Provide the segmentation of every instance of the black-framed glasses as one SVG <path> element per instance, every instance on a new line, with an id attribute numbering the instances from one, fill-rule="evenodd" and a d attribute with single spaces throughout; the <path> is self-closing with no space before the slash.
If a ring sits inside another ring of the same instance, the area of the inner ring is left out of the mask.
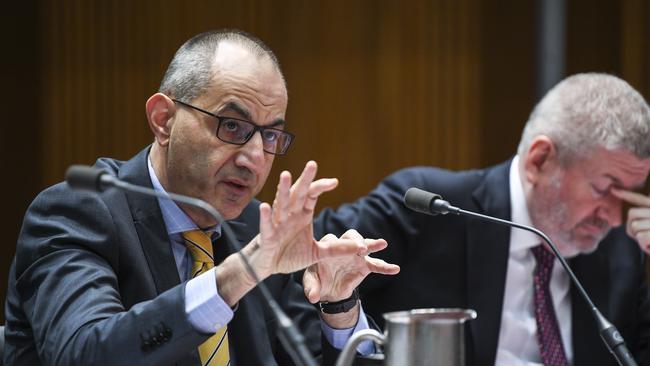
<path id="1" fill-rule="evenodd" d="M 179 100 L 171 99 L 174 102 L 208 115 L 218 120 L 218 125 L 216 134 L 219 139 L 227 143 L 238 145 L 244 145 L 252 138 L 257 131 L 260 131 L 263 143 L 263 150 L 268 153 L 276 155 L 283 155 L 287 152 L 294 137 L 294 135 L 286 131 L 271 127 L 259 126 L 250 121 L 230 117 L 220 116 Z"/>

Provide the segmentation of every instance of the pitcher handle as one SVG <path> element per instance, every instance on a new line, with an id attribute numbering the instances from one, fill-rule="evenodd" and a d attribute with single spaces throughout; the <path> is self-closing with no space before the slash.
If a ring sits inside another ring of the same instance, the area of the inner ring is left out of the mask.
<path id="1" fill-rule="evenodd" d="M 379 345 L 383 345 L 385 341 L 385 336 L 375 330 L 371 329 L 367 329 L 356 332 L 352 335 L 346 344 L 341 353 L 337 361 L 336 366 L 351 366 L 354 359 L 356 353 L 356 349 L 361 342 L 366 340 L 370 340 L 374 342 Z"/>

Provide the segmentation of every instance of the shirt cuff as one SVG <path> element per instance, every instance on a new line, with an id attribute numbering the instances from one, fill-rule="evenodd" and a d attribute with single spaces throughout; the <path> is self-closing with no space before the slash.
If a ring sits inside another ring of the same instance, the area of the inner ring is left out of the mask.
<path id="1" fill-rule="evenodd" d="M 215 268 L 214 268 L 188 281 L 185 290 L 185 311 L 192 326 L 198 331 L 204 333 L 214 333 L 228 323 L 233 318 L 233 311 L 218 294 L 215 273 Z"/>
<path id="2" fill-rule="evenodd" d="M 332 346 L 340 350 L 343 349 L 348 340 L 352 335 L 354 333 L 358 331 L 370 328 L 361 304 L 360 305 L 359 320 L 354 328 L 336 329 L 330 327 L 325 321 L 321 319 L 321 328 L 326 339 Z M 373 341 L 362 341 L 357 348 L 357 352 L 362 355 L 365 356 L 376 353 L 375 347 Z"/>

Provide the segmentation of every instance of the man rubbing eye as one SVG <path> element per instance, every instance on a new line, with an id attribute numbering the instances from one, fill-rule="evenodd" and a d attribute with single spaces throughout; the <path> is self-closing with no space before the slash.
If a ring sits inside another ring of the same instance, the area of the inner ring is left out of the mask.
<path id="1" fill-rule="evenodd" d="M 458 307 L 475 309 L 479 316 L 468 324 L 467 360 L 470 365 L 615 365 L 616 361 L 601 341 L 590 310 L 548 248 L 532 233 L 458 216 L 426 216 L 407 209 L 402 202 L 407 188 L 415 187 L 440 194 L 454 205 L 469 210 L 537 227 L 550 236 L 604 316 L 618 327 L 639 364 L 649 365 L 650 311 L 644 257 L 636 244 L 622 229 L 622 201 L 627 201 L 638 207 L 631 210 L 628 231 L 646 251 L 650 253 L 650 202 L 647 197 L 622 191 L 642 187 L 650 169 L 650 109 L 642 96 L 623 80 L 607 74 L 588 73 L 568 77 L 548 92 L 534 109 L 524 129 L 516 156 L 501 164 L 484 169 L 456 172 L 429 167 L 408 168 L 391 175 L 366 197 L 335 211 L 327 210 L 315 222 L 316 232 L 338 233 L 353 228 L 363 235 L 385 237 L 392 245 L 378 256 L 402 266 L 402 272 L 394 278 L 370 277 L 361 286 L 365 310 L 375 317 L 386 311 L 432 307 Z"/>

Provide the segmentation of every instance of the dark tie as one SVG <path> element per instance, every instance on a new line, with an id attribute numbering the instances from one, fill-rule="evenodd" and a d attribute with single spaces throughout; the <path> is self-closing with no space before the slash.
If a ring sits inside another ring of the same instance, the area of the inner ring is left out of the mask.
<path id="1" fill-rule="evenodd" d="M 208 234 L 200 230 L 193 230 L 182 233 L 187 248 L 191 255 L 193 260 L 192 277 L 193 278 L 209 270 L 214 267 L 213 249 L 211 240 Z M 230 364 L 229 347 L 227 325 L 218 330 L 215 334 L 199 346 L 199 352 L 202 365 L 217 366 L 225 366 Z"/>
<path id="2" fill-rule="evenodd" d="M 536 260 L 537 264 L 534 274 L 534 308 L 537 327 L 537 337 L 542 360 L 545 366 L 564 366 L 568 365 L 554 308 L 550 290 L 550 282 L 552 270 L 555 258 L 553 254 L 540 245 L 531 249 Z"/>

